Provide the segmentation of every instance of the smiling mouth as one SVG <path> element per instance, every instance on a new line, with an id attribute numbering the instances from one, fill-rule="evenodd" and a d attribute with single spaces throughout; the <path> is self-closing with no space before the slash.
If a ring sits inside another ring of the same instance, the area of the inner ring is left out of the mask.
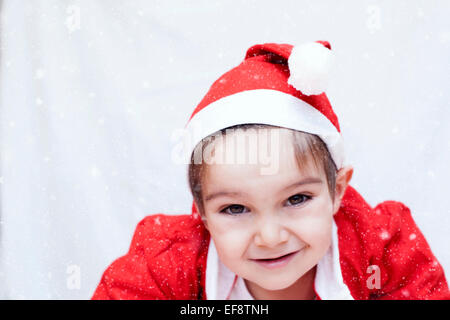
<path id="1" fill-rule="evenodd" d="M 274 261 L 281 260 L 285 258 L 298 252 L 300 250 L 298 250 L 275 258 L 258 259 L 254 259 L 252 260 L 261 261 Z"/>
<path id="2" fill-rule="evenodd" d="M 263 267 L 267 269 L 277 269 L 282 268 L 289 264 L 289 263 L 293 258 L 296 255 L 301 251 L 304 249 L 302 249 L 290 253 L 285 255 L 280 256 L 276 258 L 268 259 L 252 259 L 254 262 Z"/>

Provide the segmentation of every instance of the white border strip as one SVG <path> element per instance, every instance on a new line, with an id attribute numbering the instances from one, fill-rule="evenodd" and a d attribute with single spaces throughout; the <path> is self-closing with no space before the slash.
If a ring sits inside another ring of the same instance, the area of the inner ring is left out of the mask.
<path id="1" fill-rule="evenodd" d="M 331 155 L 338 169 L 344 165 L 344 146 L 342 136 L 328 119 L 318 110 L 302 100 L 291 95 L 276 90 L 264 89 L 257 89 L 240 92 L 217 100 L 196 113 L 192 119 L 187 123 L 183 143 L 184 159 L 189 163 L 191 155 L 196 145 L 204 138 L 220 130 L 237 124 L 254 123 L 273 125 L 310 133 L 318 135 L 326 144 Z"/>

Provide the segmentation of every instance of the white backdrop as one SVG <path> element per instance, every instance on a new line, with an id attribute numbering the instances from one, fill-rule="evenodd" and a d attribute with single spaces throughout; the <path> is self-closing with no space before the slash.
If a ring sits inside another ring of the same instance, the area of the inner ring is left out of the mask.
<path id="1" fill-rule="evenodd" d="M 355 168 L 352 184 L 372 206 L 386 199 L 402 201 L 411 208 L 414 217 L 446 271 L 450 276 L 450 199 L 449 195 L 450 117 L 450 28 L 448 22 L 450 3 L 446 1 L 277 1 L 201 1 L 87 0 L 83 1 L 43 0 L 2 0 L 1 4 L 0 57 L 0 298 L 24 299 L 89 299 L 108 264 L 127 251 L 136 223 L 146 215 L 160 212 L 171 214 L 189 213 L 192 199 L 188 190 L 185 167 L 171 163 L 172 132 L 183 127 L 194 108 L 217 77 L 243 60 L 247 48 L 256 43 L 273 42 L 299 43 L 322 39 L 329 40 L 336 55 L 336 71 L 327 93 L 339 118 L 349 159 Z"/>

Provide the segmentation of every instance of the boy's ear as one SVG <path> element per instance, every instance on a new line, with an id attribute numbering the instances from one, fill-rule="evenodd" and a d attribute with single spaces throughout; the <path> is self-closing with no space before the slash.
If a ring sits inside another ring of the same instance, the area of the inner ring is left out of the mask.
<path id="1" fill-rule="evenodd" d="M 353 167 L 350 165 L 346 166 L 345 166 L 338 170 L 336 178 L 336 184 L 334 202 L 333 210 L 334 214 L 339 210 L 343 196 L 344 196 L 347 186 L 348 186 L 353 174 Z"/>

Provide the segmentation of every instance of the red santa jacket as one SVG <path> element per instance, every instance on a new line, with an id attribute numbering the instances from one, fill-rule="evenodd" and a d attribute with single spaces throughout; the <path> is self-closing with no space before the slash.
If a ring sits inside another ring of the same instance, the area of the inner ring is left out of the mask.
<path id="1" fill-rule="evenodd" d="M 354 188 L 348 185 L 339 210 L 334 216 L 334 222 L 337 227 L 338 249 L 339 253 L 338 262 L 344 283 L 353 298 L 358 300 L 373 299 L 450 299 L 450 294 L 443 270 L 411 216 L 410 210 L 402 203 L 395 201 L 384 201 L 372 209 Z M 158 214 L 147 216 L 138 224 L 128 253 L 114 261 L 105 271 L 91 299 L 206 299 L 205 280 L 210 235 L 194 211 L 188 215 L 170 215 Z M 372 286 L 368 284 L 372 275 L 370 266 L 377 266 L 380 278 L 379 285 Z"/>

